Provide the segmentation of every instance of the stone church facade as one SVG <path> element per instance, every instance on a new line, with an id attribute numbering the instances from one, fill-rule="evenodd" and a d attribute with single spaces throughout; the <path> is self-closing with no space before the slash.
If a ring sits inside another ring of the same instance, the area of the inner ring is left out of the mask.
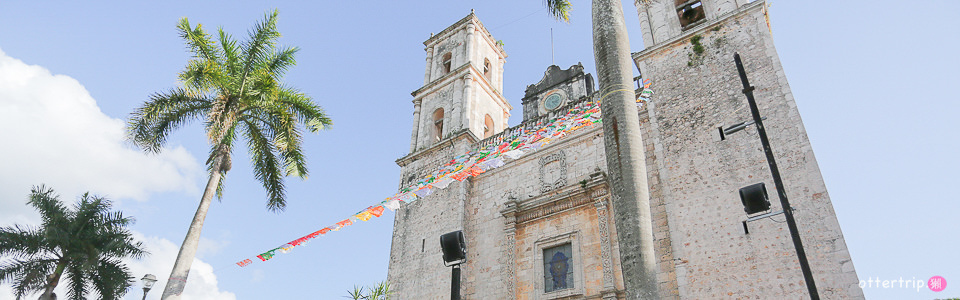
<path id="1" fill-rule="evenodd" d="M 795 252 L 782 215 L 748 223 L 737 193 L 739 188 L 762 181 L 773 187 L 763 151 L 753 129 L 721 139 L 717 128 L 751 118 L 731 56 L 738 51 L 743 58 L 781 170 L 820 295 L 825 298 L 863 298 L 855 270 L 765 21 L 765 1 L 727 0 L 637 0 L 645 48 L 632 56 L 644 79 L 651 79 L 656 94 L 637 109 L 643 134 L 660 296 L 665 299 L 742 298 L 755 299 L 804 298 L 807 294 Z M 603 126 L 593 126 L 579 130 L 503 166 L 449 185 L 397 210 L 388 277 L 395 299 L 449 299 L 451 269 L 444 266 L 438 243 L 439 235 L 462 229 L 468 248 L 463 266 L 461 293 L 464 299 L 627 299 L 620 257 L 636 249 L 620 248 L 621 241 L 635 237 L 618 235 L 605 154 Z M 528 87 L 522 100 L 523 123 L 512 127 L 506 125 L 512 106 L 501 94 L 505 53 L 473 13 L 426 40 L 426 67 L 423 87 L 413 92 L 414 113 L 410 153 L 396 161 L 401 167 L 401 187 L 408 186 L 458 155 L 484 145 L 499 144 L 519 128 L 532 128 L 562 114 L 567 107 L 598 99 L 594 79 L 578 64 L 565 69 L 550 65 L 541 81 Z M 771 211 L 782 211 L 774 196 Z"/>

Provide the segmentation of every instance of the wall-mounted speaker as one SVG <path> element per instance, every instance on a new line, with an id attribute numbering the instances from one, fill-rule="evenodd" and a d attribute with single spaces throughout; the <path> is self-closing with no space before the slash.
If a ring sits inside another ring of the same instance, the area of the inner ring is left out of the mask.
<path id="1" fill-rule="evenodd" d="M 771 205 L 768 199 L 768 195 L 763 182 L 744 187 L 739 190 L 740 197 L 745 211 L 748 215 L 761 212 L 768 211 Z"/>
<path id="2" fill-rule="evenodd" d="M 465 239 L 462 231 L 459 230 L 441 235 L 440 241 L 444 262 L 447 263 L 455 262 L 465 260 L 466 256 L 466 248 Z"/>

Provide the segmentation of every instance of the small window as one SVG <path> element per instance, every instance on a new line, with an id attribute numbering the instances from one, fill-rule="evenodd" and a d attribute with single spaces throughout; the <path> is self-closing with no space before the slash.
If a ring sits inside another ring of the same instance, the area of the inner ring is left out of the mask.
<path id="1" fill-rule="evenodd" d="M 442 70 L 443 74 L 448 74 L 451 70 L 451 65 L 452 55 L 451 53 L 447 53 L 443 55 L 442 60 Z"/>
<path id="2" fill-rule="evenodd" d="M 485 78 L 489 81 L 491 80 L 491 65 L 489 59 L 484 59 L 483 68 L 483 73 Z"/>
<path id="3" fill-rule="evenodd" d="M 495 126 L 494 122 L 492 118 L 488 113 L 485 117 L 484 123 L 483 134 L 483 138 L 487 138 L 493 135 L 494 134 Z"/>
<path id="4" fill-rule="evenodd" d="M 544 287 L 544 292 L 551 292 L 561 290 L 574 288 L 574 280 L 572 254 L 572 248 L 570 243 L 568 243 L 549 248 L 543 249 Z"/>
<path id="5" fill-rule="evenodd" d="M 676 9 L 680 22 L 681 28 L 685 28 L 704 19 L 705 17 L 704 9 L 700 0 L 675 0 Z"/>
<path id="6" fill-rule="evenodd" d="M 442 138 L 443 124 L 444 112 L 443 108 L 439 108 L 433 113 L 434 129 L 434 141 L 440 141 Z"/>

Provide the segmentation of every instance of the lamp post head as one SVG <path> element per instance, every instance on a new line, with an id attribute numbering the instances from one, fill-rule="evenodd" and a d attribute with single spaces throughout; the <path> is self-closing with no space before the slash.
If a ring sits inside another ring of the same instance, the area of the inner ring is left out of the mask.
<path id="1" fill-rule="evenodd" d="M 143 288 L 146 290 L 150 290 L 152 287 L 157 281 L 156 277 L 152 274 L 146 274 L 141 280 L 143 284 Z"/>

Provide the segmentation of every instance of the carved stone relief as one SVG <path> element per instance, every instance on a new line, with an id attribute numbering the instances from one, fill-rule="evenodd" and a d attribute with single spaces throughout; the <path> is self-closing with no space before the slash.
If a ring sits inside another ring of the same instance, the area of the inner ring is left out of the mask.
<path id="1" fill-rule="evenodd" d="M 540 166 L 540 179 L 541 183 L 540 190 L 541 193 L 565 186 L 566 184 L 566 177 L 567 170 L 565 160 L 565 153 L 561 150 L 541 158 L 539 162 Z"/>
<path id="2" fill-rule="evenodd" d="M 612 251 L 609 232 L 608 201 L 609 197 L 606 189 L 601 188 L 593 192 L 590 197 L 595 201 L 598 217 L 598 224 L 601 241 L 601 255 L 603 274 L 603 286 L 604 292 L 615 290 L 615 286 L 612 261 Z"/>

